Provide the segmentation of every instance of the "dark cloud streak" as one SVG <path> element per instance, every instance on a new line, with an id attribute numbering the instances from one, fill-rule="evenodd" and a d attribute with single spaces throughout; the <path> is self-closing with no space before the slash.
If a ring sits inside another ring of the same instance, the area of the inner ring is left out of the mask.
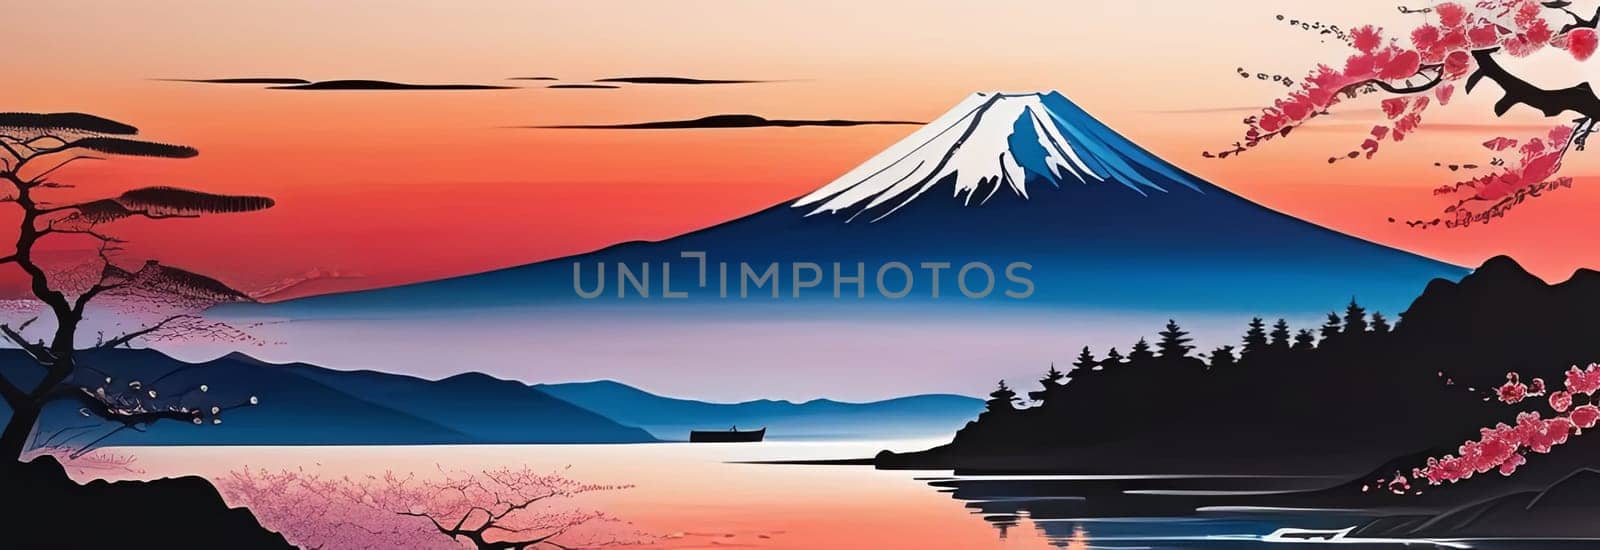
<path id="1" fill-rule="evenodd" d="M 243 77 L 237 78 L 191 79 L 155 79 L 160 81 L 194 83 L 217 84 L 243 84 L 266 85 L 297 85 L 310 84 L 311 82 L 303 79 L 295 78 L 263 77 Z"/>
<path id="2" fill-rule="evenodd" d="M 484 90 L 515 89 L 515 86 L 449 83 L 443 84 L 423 84 L 396 82 L 379 80 L 347 79 L 319 81 L 312 81 L 298 78 L 276 77 L 242 77 L 237 78 L 185 79 L 155 79 L 162 81 L 207 84 L 232 85 L 263 85 L 269 89 L 284 90 L 331 90 L 375 91 L 450 90 Z"/>
<path id="3" fill-rule="evenodd" d="M 275 86 L 270 89 L 297 90 L 338 90 L 361 91 L 396 91 L 419 90 L 489 90 L 512 89 L 516 87 L 479 84 L 423 84 L 407 83 L 373 80 L 331 80 L 285 86 Z"/>

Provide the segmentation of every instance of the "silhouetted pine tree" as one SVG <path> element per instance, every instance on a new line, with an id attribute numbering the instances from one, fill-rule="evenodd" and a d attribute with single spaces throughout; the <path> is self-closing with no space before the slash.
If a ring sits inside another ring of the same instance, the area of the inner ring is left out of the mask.
<path id="1" fill-rule="evenodd" d="M 1242 339 L 1243 345 L 1240 355 L 1244 358 L 1257 357 L 1260 352 L 1265 352 L 1269 344 L 1263 319 L 1255 316 L 1248 324 L 1247 330 Z"/>
<path id="2" fill-rule="evenodd" d="M 1374 333 L 1386 333 L 1390 332 L 1392 328 L 1387 320 L 1381 312 L 1374 312 L 1371 321 L 1371 328 Z"/>
<path id="3" fill-rule="evenodd" d="M 1119 366 L 1124 364 L 1124 357 L 1114 346 L 1108 351 L 1105 359 L 1100 363 L 1104 366 L 1108 368 Z"/>
<path id="4" fill-rule="evenodd" d="M 1270 334 L 1271 339 L 1268 348 L 1277 351 L 1286 351 L 1291 349 L 1290 339 L 1292 338 L 1290 327 L 1285 319 L 1280 318 L 1276 321 Z"/>
<path id="5" fill-rule="evenodd" d="M 1211 368 L 1218 369 L 1230 368 L 1236 366 L 1238 360 L 1235 355 L 1233 346 L 1227 345 L 1215 349 L 1210 355 L 1210 364 Z"/>
<path id="6" fill-rule="evenodd" d="M 1364 307 L 1360 307 L 1353 296 L 1344 315 L 1344 328 L 1343 332 L 1346 334 L 1360 334 L 1366 332 L 1368 325 Z"/>
<path id="7" fill-rule="evenodd" d="M 1076 359 L 1073 364 L 1076 370 L 1088 371 L 1089 370 L 1098 370 L 1099 363 L 1095 358 L 1089 347 L 1085 345 L 1082 349 L 1079 355 Z"/>
<path id="8" fill-rule="evenodd" d="M 1157 344 L 1158 354 L 1162 359 L 1173 360 L 1185 357 L 1194 347 L 1188 343 L 1192 341 L 1188 336 L 1188 332 L 1182 330 L 1175 320 L 1170 319 L 1163 330 L 1157 334 L 1161 337 Z"/>
<path id="9" fill-rule="evenodd" d="M 1310 351 L 1315 349 L 1316 338 L 1313 332 L 1308 329 L 1301 329 L 1295 334 L 1294 341 L 1291 348 L 1294 351 Z"/>
<path id="10" fill-rule="evenodd" d="M 1054 384 L 1059 384 L 1061 380 L 1065 378 L 1065 374 L 1059 371 L 1052 362 L 1046 374 L 1046 375 L 1042 380 L 1042 382 Z"/>
<path id="11" fill-rule="evenodd" d="M 1326 322 L 1320 327 L 1320 339 L 1321 345 L 1326 345 L 1332 340 L 1337 339 L 1341 329 L 1341 321 L 1337 314 L 1333 312 L 1329 312 Z"/>
<path id="12" fill-rule="evenodd" d="M 1141 337 L 1132 347 L 1128 357 L 1130 364 L 1140 364 L 1148 362 L 1155 357 L 1155 356 L 1145 338 Z"/>
<path id="13" fill-rule="evenodd" d="M 1044 402 L 1050 402 L 1058 395 L 1066 385 L 1061 381 L 1065 378 L 1065 374 L 1058 370 L 1052 363 L 1045 376 L 1040 380 L 1043 390 L 1039 391 L 1029 392 L 1029 397 L 1034 400 Z"/>
<path id="14" fill-rule="evenodd" d="M 1005 412 L 1016 411 L 1013 402 L 1017 394 L 1008 387 L 1004 380 L 1000 380 L 996 390 L 990 394 L 991 399 L 986 402 L 988 410 L 992 412 Z"/>

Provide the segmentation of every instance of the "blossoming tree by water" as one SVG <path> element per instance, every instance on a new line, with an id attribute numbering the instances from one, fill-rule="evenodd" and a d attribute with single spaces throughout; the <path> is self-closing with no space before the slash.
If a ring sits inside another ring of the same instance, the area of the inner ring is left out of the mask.
<path id="1" fill-rule="evenodd" d="M 1246 118 L 1243 139 L 1221 152 L 1205 151 L 1204 156 L 1225 158 L 1238 155 L 1275 139 L 1288 138 L 1295 130 L 1339 109 L 1344 102 L 1378 94 L 1386 122 L 1374 126 L 1358 146 L 1330 157 L 1329 162 L 1375 156 L 1384 143 L 1401 141 L 1426 128 L 1423 116 L 1433 105 L 1447 106 L 1459 87 L 1469 94 L 1487 81 L 1499 87 L 1501 96 L 1492 109 L 1498 117 L 1520 106 L 1550 117 L 1570 117 L 1555 123 L 1549 131 L 1526 136 L 1484 136 L 1483 146 L 1495 157 L 1483 164 L 1466 165 L 1482 174 L 1436 187 L 1433 194 L 1454 198 L 1436 219 L 1407 221 L 1412 227 L 1465 227 L 1494 220 L 1524 201 L 1573 184 L 1570 177 L 1557 175 L 1568 152 L 1582 149 L 1600 114 L 1600 99 L 1588 83 L 1560 89 L 1541 88 L 1502 66 L 1502 57 L 1522 58 L 1550 48 L 1561 49 L 1580 62 L 1595 53 L 1600 10 L 1586 18 L 1571 10 L 1568 1 L 1506 0 L 1471 0 L 1439 4 L 1424 9 L 1399 8 L 1424 20 L 1410 29 L 1388 29 L 1366 24 L 1347 31 L 1337 26 L 1279 17 L 1299 27 L 1343 40 L 1353 50 L 1345 60 L 1316 65 L 1300 83 L 1280 75 L 1273 78 L 1293 89 L 1257 115 Z"/>
<path id="2" fill-rule="evenodd" d="M 478 472 L 443 472 L 435 480 L 391 473 L 358 477 L 326 477 L 302 470 L 242 470 L 216 481 L 228 502 L 248 507 L 263 525 L 284 535 L 290 542 L 303 547 L 323 549 L 410 548 L 471 548 L 500 550 L 589 548 L 641 544 L 652 538 L 602 511 L 586 510 L 573 505 L 571 500 L 583 494 L 620 490 L 628 486 L 582 483 L 556 472 L 544 473 L 524 467 L 495 469 Z"/>

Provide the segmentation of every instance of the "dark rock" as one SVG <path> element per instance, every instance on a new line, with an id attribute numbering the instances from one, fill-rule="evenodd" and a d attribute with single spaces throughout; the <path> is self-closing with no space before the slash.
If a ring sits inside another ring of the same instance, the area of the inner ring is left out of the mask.
<path id="1" fill-rule="evenodd" d="M 263 528 L 247 509 L 227 507 L 217 490 L 202 478 L 190 476 L 146 481 L 94 481 L 80 485 L 70 479 L 54 457 L 43 456 L 26 463 L 16 463 L 0 473 L 0 491 L 15 502 L 4 514 L 4 546 L 12 548 L 197 548 L 272 549 L 292 548 L 282 536 Z"/>

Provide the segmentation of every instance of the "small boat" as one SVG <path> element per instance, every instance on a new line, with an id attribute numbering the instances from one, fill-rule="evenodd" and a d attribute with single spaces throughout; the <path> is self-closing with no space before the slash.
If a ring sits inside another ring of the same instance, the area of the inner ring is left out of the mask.
<path id="1" fill-rule="evenodd" d="M 695 430 L 690 431 L 690 442 L 759 442 L 763 440 L 765 432 L 765 427 L 751 431 L 739 431 L 736 426 L 725 431 Z"/>

